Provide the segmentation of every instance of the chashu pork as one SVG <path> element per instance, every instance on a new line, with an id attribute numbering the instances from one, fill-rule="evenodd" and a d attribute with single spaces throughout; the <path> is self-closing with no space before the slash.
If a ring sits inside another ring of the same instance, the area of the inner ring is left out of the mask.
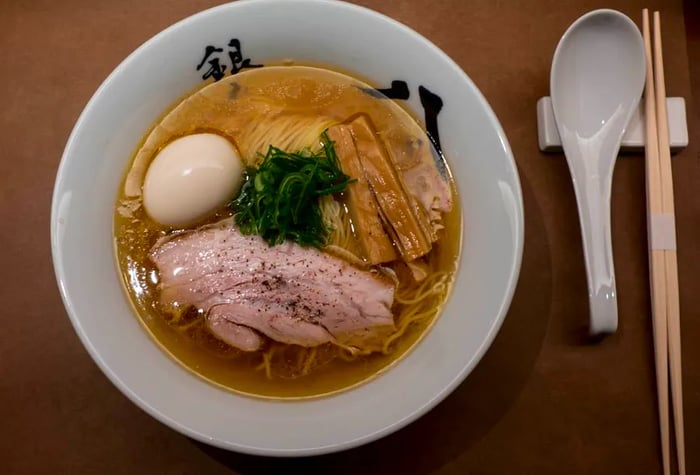
<path id="1" fill-rule="evenodd" d="M 279 342 L 311 347 L 330 342 L 369 351 L 378 350 L 384 338 L 395 329 L 391 308 L 394 296 L 394 283 L 377 273 L 357 269 L 345 261 L 313 248 L 305 248 L 291 242 L 269 247 L 259 236 L 243 236 L 229 220 L 180 234 L 156 244 L 149 255 L 160 273 L 160 303 L 167 308 L 196 307 L 206 312 L 209 329 L 220 339 L 245 351 L 255 351 L 263 345 L 260 334 Z"/>

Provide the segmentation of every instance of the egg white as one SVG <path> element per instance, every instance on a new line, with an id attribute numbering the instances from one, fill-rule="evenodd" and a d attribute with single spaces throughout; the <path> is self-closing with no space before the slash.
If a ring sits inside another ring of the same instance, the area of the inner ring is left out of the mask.
<path id="1" fill-rule="evenodd" d="M 234 144 L 222 136 L 211 133 L 199 133 L 186 136 L 175 140 L 163 148 L 152 161 L 146 173 L 143 185 L 143 203 L 146 211 L 151 218 L 164 225 L 174 227 L 182 227 L 195 223 L 215 211 L 238 194 L 242 183 L 244 166 Z"/>

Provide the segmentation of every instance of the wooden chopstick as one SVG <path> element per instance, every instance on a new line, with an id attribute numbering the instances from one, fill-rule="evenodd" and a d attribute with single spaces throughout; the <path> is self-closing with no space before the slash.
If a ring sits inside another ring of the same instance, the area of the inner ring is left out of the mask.
<path id="1" fill-rule="evenodd" d="M 674 218 L 675 214 L 671 163 L 668 130 L 668 120 L 666 108 L 666 97 L 660 19 L 660 13 L 656 10 L 653 17 L 654 23 L 654 82 L 656 98 L 657 125 L 662 206 L 662 213 L 670 218 L 671 225 L 667 231 L 673 234 L 672 239 L 673 245 L 664 250 L 665 268 L 669 361 L 672 402 L 673 409 L 677 460 L 680 474 L 685 475 L 685 453 L 682 384 L 680 317 L 678 281 L 677 258 L 675 243 L 675 229 Z"/>
<path id="2" fill-rule="evenodd" d="M 675 228 L 673 186 L 669 144 L 660 20 L 659 11 L 653 13 L 653 55 L 648 10 L 643 9 L 643 33 L 646 53 L 647 79 L 645 92 L 647 205 L 649 242 L 650 283 L 651 289 L 658 405 L 664 474 L 670 474 L 670 445 L 668 383 L 669 369 L 670 375 L 677 459 L 679 473 L 685 475 L 685 454 L 682 387 L 680 319 Z"/>
<path id="3" fill-rule="evenodd" d="M 645 140 L 647 215 L 649 243 L 650 280 L 656 375 L 657 393 L 663 468 L 664 475 L 670 475 L 670 439 L 669 420 L 667 323 L 665 281 L 665 258 L 663 250 L 655 249 L 651 242 L 652 236 L 654 215 L 662 213 L 661 183 L 659 165 L 658 137 L 656 118 L 656 105 L 652 56 L 651 37 L 648 10 L 643 9 L 643 32 L 646 56 L 645 117 L 646 135 Z"/>

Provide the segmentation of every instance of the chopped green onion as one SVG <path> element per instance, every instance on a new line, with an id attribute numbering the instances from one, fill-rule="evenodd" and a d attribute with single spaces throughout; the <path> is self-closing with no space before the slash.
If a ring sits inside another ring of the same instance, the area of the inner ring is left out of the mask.
<path id="1" fill-rule="evenodd" d="M 230 207 L 234 212 L 234 219 L 241 232 L 248 235 L 260 235 L 270 246 L 280 244 L 288 239 L 306 247 L 310 246 L 321 248 L 326 245 L 330 232 L 324 222 L 319 202 L 319 197 L 341 192 L 354 180 L 344 174 L 340 168 L 333 143 L 324 132 L 321 136 L 323 148 L 317 153 L 302 151 L 292 153 L 270 146 L 260 166 L 246 169 L 243 185 L 239 196 L 230 203 Z"/>

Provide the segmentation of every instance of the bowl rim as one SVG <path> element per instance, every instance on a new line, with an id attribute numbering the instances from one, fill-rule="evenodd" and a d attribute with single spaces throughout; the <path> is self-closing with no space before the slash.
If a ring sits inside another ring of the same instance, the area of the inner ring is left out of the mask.
<path id="1" fill-rule="evenodd" d="M 401 429 L 423 416 L 446 398 L 474 369 L 491 345 L 501 327 L 512 301 L 521 269 L 524 241 L 524 217 L 522 191 L 517 167 L 511 147 L 500 122 L 483 94 L 466 73 L 456 62 L 430 40 L 406 25 L 384 14 L 366 7 L 339 0 L 239 0 L 202 10 L 179 20 L 152 36 L 136 48 L 112 70 L 91 96 L 75 123 L 64 148 L 56 174 L 52 196 L 50 224 L 51 251 L 55 277 L 66 312 L 77 335 L 93 360 L 110 381 L 135 405 L 160 422 L 193 439 L 219 448 L 248 454 L 278 457 L 312 456 L 351 449 L 377 440 Z M 275 449 L 252 446 L 214 438 L 190 428 L 150 405 L 124 383 L 104 360 L 85 332 L 63 281 L 65 270 L 61 259 L 58 233 L 59 213 L 59 191 L 65 179 L 67 163 L 72 155 L 76 140 L 104 91 L 127 66 L 162 37 L 203 18 L 248 3 L 276 5 L 295 3 L 333 5 L 356 13 L 372 16 L 389 24 L 424 44 L 459 74 L 462 81 L 471 88 L 495 130 L 503 148 L 504 155 L 512 171 L 516 210 L 513 221 L 514 258 L 507 281 L 507 287 L 497 313 L 481 344 L 471 358 L 454 377 L 432 398 L 412 412 L 381 429 L 342 443 L 299 449 Z"/>

